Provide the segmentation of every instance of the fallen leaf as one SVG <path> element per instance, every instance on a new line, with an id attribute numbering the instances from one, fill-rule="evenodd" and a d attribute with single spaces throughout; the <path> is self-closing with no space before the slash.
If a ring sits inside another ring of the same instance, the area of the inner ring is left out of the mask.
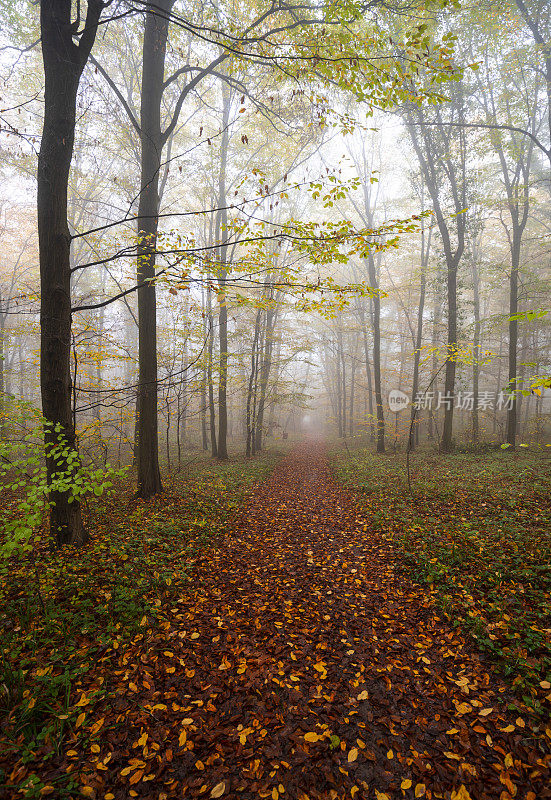
<path id="1" fill-rule="evenodd" d="M 353 748 L 349 751 L 348 756 L 348 762 L 350 763 L 356 761 L 359 752 L 357 748 Z"/>

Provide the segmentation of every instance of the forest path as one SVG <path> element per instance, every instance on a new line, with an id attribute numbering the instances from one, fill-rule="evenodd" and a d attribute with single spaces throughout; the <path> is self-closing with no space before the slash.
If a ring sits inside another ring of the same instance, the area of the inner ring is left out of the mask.
<path id="1" fill-rule="evenodd" d="M 189 797 L 276 798 L 449 798 L 465 799 L 550 798 L 548 763 L 537 750 L 541 745 L 531 736 L 528 712 L 507 709 L 508 693 L 458 633 L 442 620 L 424 591 L 395 574 L 390 546 L 372 533 L 354 498 L 334 481 L 323 446 L 309 442 L 292 450 L 237 516 L 232 530 L 218 550 L 203 553 L 191 591 L 174 605 L 170 622 L 121 655 L 118 696 L 112 708 L 95 709 L 94 718 L 117 711 L 127 718 L 102 740 L 112 754 L 107 772 L 96 773 L 103 782 L 101 796 L 173 798 Z"/>

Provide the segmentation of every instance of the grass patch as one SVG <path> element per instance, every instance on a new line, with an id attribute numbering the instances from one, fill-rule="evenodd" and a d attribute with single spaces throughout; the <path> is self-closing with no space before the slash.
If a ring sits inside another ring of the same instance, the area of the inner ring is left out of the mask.
<path id="1" fill-rule="evenodd" d="M 350 452 L 334 451 L 334 463 L 338 477 L 361 497 L 375 529 L 393 542 L 400 567 L 408 577 L 433 589 L 438 604 L 455 626 L 461 626 L 497 664 L 526 702 L 541 710 L 535 697 L 535 686 L 551 676 L 551 473 L 549 458 L 539 453 L 490 453 L 441 455 L 432 453 L 412 454 L 412 495 L 408 489 L 404 454 L 376 456 L 364 448 Z"/>
<path id="2" fill-rule="evenodd" d="M 17 777 L 10 773 L 10 762 L 20 765 L 57 756 L 68 733 L 72 733 L 80 726 L 79 718 L 84 710 L 77 705 L 79 686 L 88 674 L 93 674 L 98 661 L 107 665 L 120 645 L 140 633 L 146 621 L 162 623 L 176 597 L 194 580 L 194 561 L 203 548 L 215 546 L 238 506 L 244 501 L 257 482 L 265 478 L 280 457 L 276 452 L 250 460 L 239 459 L 224 463 L 201 461 L 188 467 L 184 476 L 173 476 L 162 495 L 147 502 L 133 499 L 133 487 L 120 485 L 110 498 L 94 498 L 87 509 L 87 523 L 92 541 L 82 549 L 67 547 L 53 553 L 49 550 L 45 530 L 37 533 L 31 555 L 13 557 L 0 585 L 0 786 L 17 783 Z M 42 797 L 44 787 L 38 778 L 26 775 L 19 797 Z M 55 791 L 55 797 L 73 797 L 71 781 L 61 780 Z M 96 696 L 102 693 L 101 679 L 96 688 Z"/>

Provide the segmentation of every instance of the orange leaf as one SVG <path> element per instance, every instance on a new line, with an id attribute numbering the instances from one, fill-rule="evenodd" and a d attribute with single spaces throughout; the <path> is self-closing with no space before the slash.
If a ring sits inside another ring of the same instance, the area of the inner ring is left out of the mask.
<path id="1" fill-rule="evenodd" d="M 218 798 L 222 796 L 226 790 L 226 785 L 224 781 L 219 783 L 212 789 L 210 794 L 211 798 Z"/>
<path id="2" fill-rule="evenodd" d="M 352 748 L 349 753 L 348 756 L 348 762 L 350 763 L 355 762 L 358 756 L 358 749 L 356 748 Z"/>
<path id="3" fill-rule="evenodd" d="M 453 791 L 451 796 L 452 800 L 473 800 L 464 785 L 462 784 L 458 791 Z"/>
<path id="4" fill-rule="evenodd" d="M 135 784 L 139 782 L 142 778 L 144 774 L 144 770 L 138 770 L 134 772 L 129 781 L 130 784 Z"/>

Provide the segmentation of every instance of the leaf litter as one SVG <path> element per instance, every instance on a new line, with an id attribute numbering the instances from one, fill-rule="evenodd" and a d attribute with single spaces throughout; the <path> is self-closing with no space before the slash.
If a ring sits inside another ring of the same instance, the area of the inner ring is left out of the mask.
<path id="1" fill-rule="evenodd" d="M 237 515 L 220 547 L 199 552 L 194 578 L 157 623 L 146 618 L 141 631 L 84 677 L 72 703 L 83 710 L 62 751 L 42 765 L 40 796 L 55 796 L 60 776 L 71 774 L 81 795 L 100 799 L 205 797 L 318 799 L 363 798 L 438 798 L 472 800 L 550 797 L 551 728 L 532 714 L 433 605 L 431 595 L 395 571 L 390 543 L 374 532 L 356 499 L 334 481 L 323 446 L 309 444 L 293 449 Z M 14 780 L 22 764 L 15 764 L 9 779 Z"/>

